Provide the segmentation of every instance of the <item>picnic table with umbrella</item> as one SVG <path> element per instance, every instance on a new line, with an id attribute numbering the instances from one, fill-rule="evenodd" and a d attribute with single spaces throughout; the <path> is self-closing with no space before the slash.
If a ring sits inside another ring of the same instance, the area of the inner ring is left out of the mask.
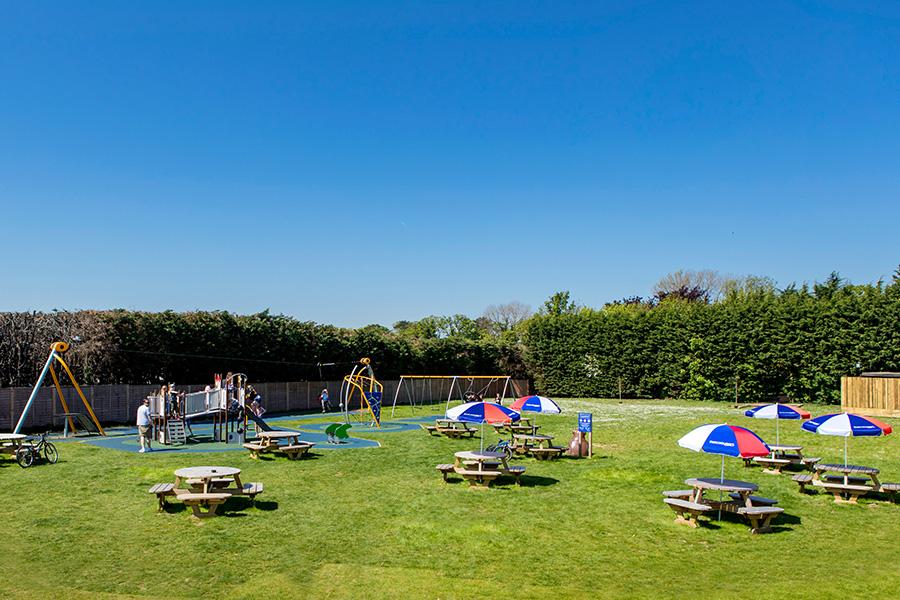
<path id="1" fill-rule="evenodd" d="M 753 461 L 766 467 L 763 472 L 780 474 L 783 468 L 790 465 L 809 467 L 819 462 L 820 458 L 804 457 L 802 453 L 802 446 L 792 445 L 784 445 L 780 444 L 779 425 L 780 420 L 798 420 L 807 419 L 811 416 L 809 412 L 792 405 L 779 403 L 772 403 L 755 407 L 745 411 L 744 415 L 751 418 L 768 419 L 776 420 L 776 443 L 769 446 L 772 454 L 766 457 L 749 457 L 744 459 L 747 466 Z"/>
<path id="2" fill-rule="evenodd" d="M 892 426 L 875 419 L 851 413 L 840 413 L 820 416 L 803 423 L 802 428 L 807 431 L 824 435 L 844 437 L 844 464 L 817 464 L 813 476 L 793 477 L 803 491 L 805 484 L 811 484 L 833 494 L 836 502 L 856 503 L 858 497 L 874 492 L 886 492 L 892 495 L 900 489 L 900 484 L 888 483 L 881 483 L 877 477 L 879 470 L 872 467 L 848 464 L 848 437 L 877 437 L 892 434 Z"/>
<path id="3" fill-rule="evenodd" d="M 678 440 L 678 445 L 695 451 L 721 455 L 720 478 L 691 478 L 685 481 L 693 489 L 664 492 L 664 501 L 678 515 L 675 520 L 697 526 L 697 517 L 717 509 L 719 519 L 723 510 L 737 513 L 751 522 L 751 533 L 769 532 L 771 519 L 784 510 L 773 506 L 778 501 L 751 495 L 757 488 L 756 484 L 724 478 L 724 460 L 726 456 L 743 458 L 769 455 L 770 449 L 758 435 L 746 428 L 724 424 L 710 424 L 697 427 Z M 719 491 L 719 500 L 708 500 L 704 498 L 704 491 Z M 731 499 L 727 501 L 722 500 L 722 493 L 729 493 Z"/>

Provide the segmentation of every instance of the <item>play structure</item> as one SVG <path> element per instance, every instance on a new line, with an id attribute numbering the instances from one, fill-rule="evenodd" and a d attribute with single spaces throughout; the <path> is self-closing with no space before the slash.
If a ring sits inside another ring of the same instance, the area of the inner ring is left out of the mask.
<path id="1" fill-rule="evenodd" d="M 363 357 L 353 368 L 350 374 L 343 378 L 340 396 L 340 400 L 344 413 L 345 421 L 349 423 L 351 418 L 363 423 L 367 422 L 371 425 L 380 428 L 383 391 L 383 386 L 376 378 L 369 358 Z"/>
<path id="2" fill-rule="evenodd" d="M 66 420 L 65 433 L 77 433 L 76 422 L 85 432 L 101 435 L 106 435 L 96 416 L 90 404 L 63 357 L 70 347 L 66 342 L 57 341 L 52 343 L 50 347 L 50 352 L 14 430 L 14 433 L 19 433 L 45 379 L 49 371 L 64 411 L 62 415 Z M 88 417 L 81 413 L 71 412 L 62 389 L 54 364 L 58 364 L 68 376 L 87 413 Z"/>
<path id="3" fill-rule="evenodd" d="M 247 377 L 244 373 L 229 374 L 224 378 L 216 374 L 214 385 L 202 391 L 190 393 L 180 393 L 168 386 L 163 386 L 156 394 L 149 396 L 151 417 L 157 441 L 163 444 L 186 444 L 192 434 L 191 423 L 200 421 L 212 423 L 212 441 L 233 444 L 244 444 L 248 422 L 252 421 L 258 431 L 271 431 L 270 427 L 262 420 L 259 405 L 254 401 L 252 389 L 247 383 Z"/>
<path id="4" fill-rule="evenodd" d="M 391 414 L 393 416 L 399 399 L 403 398 L 414 410 L 436 402 L 446 402 L 445 410 L 449 408 L 452 401 L 466 402 L 474 400 L 493 400 L 499 392 L 501 400 L 506 398 L 511 382 L 511 377 L 507 375 L 402 375 L 394 396 Z"/>

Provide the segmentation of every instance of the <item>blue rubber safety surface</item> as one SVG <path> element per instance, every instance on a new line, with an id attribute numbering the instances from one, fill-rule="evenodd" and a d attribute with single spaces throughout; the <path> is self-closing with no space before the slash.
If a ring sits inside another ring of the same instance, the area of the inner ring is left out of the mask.
<path id="1" fill-rule="evenodd" d="M 313 452 L 320 450 L 340 450 L 366 448 L 376 448 L 380 446 L 377 441 L 354 437 L 354 433 L 390 433 L 407 431 L 418 429 L 418 422 L 432 421 L 436 416 L 388 421 L 382 421 L 381 429 L 358 423 L 352 423 L 349 439 L 344 440 L 339 444 L 328 443 L 324 430 L 331 422 L 313 422 L 293 428 L 275 425 L 281 422 L 314 420 L 323 418 L 322 414 L 306 414 L 302 415 L 288 415 L 263 419 L 274 429 L 299 432 L 301 440 L 316 443 Z M 154 443 L 152 453 L 171 453 L 247 451 L 239 444 L 228 444 L 212 441 L 212 425 L 208 423 L 196 423 L 191 426 L 194 441 L 184 445 L 165 445 Z M 120 451 L 137 452 L 140 448 L 137 433 L 137 427 L 116 427 L 106 429 L 107 436 L 83 437 L 55 440 L 62 442 L 80 442 Z M 336 418 L 334 422 L 342 422 L 340 413 L 332 413 Z"/>

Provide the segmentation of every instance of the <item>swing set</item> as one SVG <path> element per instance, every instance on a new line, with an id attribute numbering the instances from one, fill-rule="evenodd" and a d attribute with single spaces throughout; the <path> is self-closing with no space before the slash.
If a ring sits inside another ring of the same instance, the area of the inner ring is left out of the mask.
<path id="1" fill-rule="evenodd" d="M 446 398 L 446 405 L 445 410 L 450 408 L 451 401 L 469 402 L 475 400 L 485 400 L 485 395 L 494 390 L 500 394 L 501 400 L 506 398 L 511 382 L 511 376 L 504 375 L 401 375 L 399 383 L 394 396 L 391 414 L 392 418 L 399 398 L 403 395 L 406 401 L 414 410 L 439 400 Z M 489 402 L 494 398 L 487 398 Z"/>
<path id="2" fill-rule="evenodd" d="M 62 355 L 68 351 L 70 346 L 67 342 L 57 341 L 50 344 L 50 353 L 44 365 L 14 430 L 14 433 L 19 433 L 46 377 L 49 372 L 59 397 L 63 409 L 67 427 L 66 432 L 71 431 L 76 434 L 76 420 L 83 429 L 89 431 L 91 424 L 97 429 L 93 432 L 103 436 L 107 435 L 99 422 L 90 404 Z M 79 413 L 74 413 L 70 411 L 56 371 L 54 367 L 55 362 L 59 364 L 68 376 L 71 383 L 82 402 L 90 418 L 89 422 Z"/>

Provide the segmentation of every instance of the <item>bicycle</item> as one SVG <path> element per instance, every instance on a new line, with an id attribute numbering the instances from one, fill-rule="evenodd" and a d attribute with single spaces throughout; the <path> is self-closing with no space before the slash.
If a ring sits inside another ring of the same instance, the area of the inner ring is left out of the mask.
<path id="1" fill-rule="evenodd" d="M 496 444 L 493 444 L 486 447 L 485 450 L 491 452 L 502 452 L 505 456 L 506 460 L 510 460 L 513 456 L 513 452 L 512 448 L 510 444 L 507 440 L 500 439 Z"/>
<path id="2" fill-rule="evenodd" d="M 20 467 L 25 468 L 30 467 L 36 460 L 40 460 L 42 456 L 49 464 L 55 464 L 58 460 L 58 452 L 55 446 L 45 438 L 47 434 L 41 434 L 37 436 L 32 436 L 27 444 L 19 448 L 16 452 L 16 460 Z"/>

